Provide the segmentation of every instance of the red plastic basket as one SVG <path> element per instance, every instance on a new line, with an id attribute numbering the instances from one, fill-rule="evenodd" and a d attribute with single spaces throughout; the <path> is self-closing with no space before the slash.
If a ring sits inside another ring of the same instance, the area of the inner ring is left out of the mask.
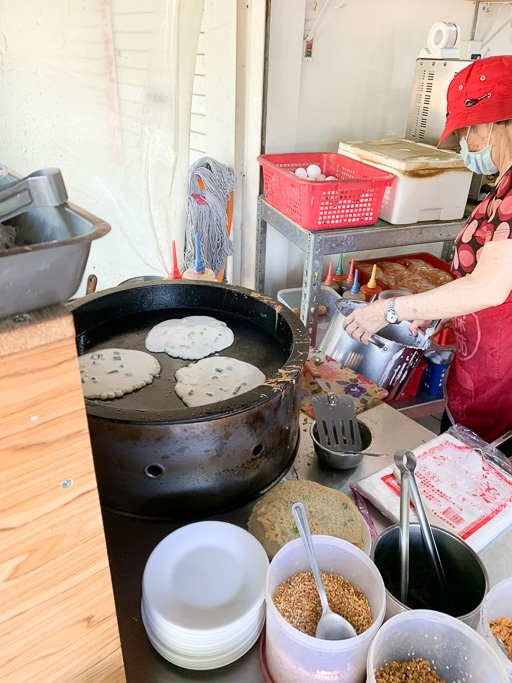
<path id="1" fill-rule="evenodd" d="M 265 198 L 268 203 L 305 229 L 312 230 L 322 230 L 345 227 L 353 227 L 373 224 L 377 221 L 385 190 L 396 179 L 394 175 L 345 156 L 334 153 L 298 153 L 294 154 L 274 154 L 258 156 L 263 171 Z M 305 168 L 311 164 L 317 164 L 326 176 L 332 175 L 340 179 L 339 181 L 316 181 L 304 180 L 294 175 L 294 171 L 301 166 Z"/>

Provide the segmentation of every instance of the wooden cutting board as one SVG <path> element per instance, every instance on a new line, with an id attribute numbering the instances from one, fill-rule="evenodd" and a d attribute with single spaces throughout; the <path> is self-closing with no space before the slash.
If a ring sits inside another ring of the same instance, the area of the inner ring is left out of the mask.
<path id="1" fill-rule="evenodd" d="M 74 682 L 117 683 L 125 680 L 114 601 L 77 358 L 72 316 L 61 306 L 55 306 L 12 319 L 0 320 L 0 539 L 0 640 L 2 647 L 0 679 L 4 683 L 67 683 Z"/>

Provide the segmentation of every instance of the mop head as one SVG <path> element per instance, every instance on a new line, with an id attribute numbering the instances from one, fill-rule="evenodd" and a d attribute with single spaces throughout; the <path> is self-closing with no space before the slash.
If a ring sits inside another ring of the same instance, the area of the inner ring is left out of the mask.
<path id="1" fill-rule="evenodd" d="M 203 157 L 189 168 L 188 199 L 185 253 L 182 271 L 192 266 L 195 255 L 195 233 L 199 235 L 202 256 L 205 266 L 213 270 L 217 278 L 224 265 L 227 257 L 233 253 L 233 245 L 227 233 L 227 204 L 228 198 L 234 187 L 235 181 L 234 174 L 225 166 L 209 157 Z M 204 189 L 199 184 L 199 178 L 202 182 Z"/>

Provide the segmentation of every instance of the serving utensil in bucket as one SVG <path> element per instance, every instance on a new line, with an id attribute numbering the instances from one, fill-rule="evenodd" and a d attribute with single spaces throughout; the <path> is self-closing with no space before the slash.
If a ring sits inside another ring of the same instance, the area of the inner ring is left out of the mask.
<path id="1" fill-rule="evenodd" d="M 410 499 L 410 475 L 409 471 L 404 464 L 404 453 L 400 451 L 395 453 L 394 460 L 397 467 L 400 472 L 400 599 L 403 604 L 407 604 L 407 599 L 409 584 L 409 521 Z"/>
<path id="2" fill-rule="evenodd" d="M 409 475 L 408 480 L 411 495 L 420 526 L 422 537 L 428 553 L 435 570 L 443 594 L 447 602 L 451 603 L 448 584 L 442 564 L 437 546 L 429 523 L 415 476 L 416 458 L 410 450 L 404 452 L 399 452 L 395 454 L 395 463 L 402 474 L 405 468 Z M 409 561 L 404 552 L 403 558 L 401 554 L 401 571 L 405 571 L 405 560 Z M 401 500 L 401 536 L 403 535 L 402 520 L 402 497 Z M 403 576 L 401 576 L 401 591 L 402 587 Z M 405 499 L 404 501 L 404 519 L 405 517 Z M 408 579 L 408 566 L 407 568 L 407 581 Z"/>
<path id="3" fill-rule="evenodd" d="M 322 607 L 322 613 L 316 629 L 316 638 L 327 640 L 344 640 L 358 635 L 352 625 L 343 617 L 335 613 L 330 609 L 321 575 L 316 558 L 305 507 L 302 503 L 297 502 L 292 505 L 292 513 L 294 518 L 300 535 L 303 541 L 305 548 L 317 586 Z"/>

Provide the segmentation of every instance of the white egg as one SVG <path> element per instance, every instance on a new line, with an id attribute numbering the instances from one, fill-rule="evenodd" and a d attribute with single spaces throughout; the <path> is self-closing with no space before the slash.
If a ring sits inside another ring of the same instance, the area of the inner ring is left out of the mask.
<path id="1" fill-rule="evenodd" d="M 311 178 L 317 179 L 321 174 L 322 172 L 319 166 L 315 164 L 312 164 L 307 167 L 307 175 Z"/>
<path id="2" fill-rule="evenodd" d="M 329 181 L 334 180 L 338 180 L 338 178 L 334 176 L 329 176 L 325 179 Z"/>
<path id="3" fill-rule="evenodd" d="M 326 180 L 326 176 L 324 174 L 320 174 L 316 179 L 317 181 L 321 181 Z"/>
<path id="4" fill-rule="evenodd" d="M 295 170 L 295 175 L 300 178 L 305 179 L 306 179 L 308 175 L 306 169 L 300 167 Z"/>

